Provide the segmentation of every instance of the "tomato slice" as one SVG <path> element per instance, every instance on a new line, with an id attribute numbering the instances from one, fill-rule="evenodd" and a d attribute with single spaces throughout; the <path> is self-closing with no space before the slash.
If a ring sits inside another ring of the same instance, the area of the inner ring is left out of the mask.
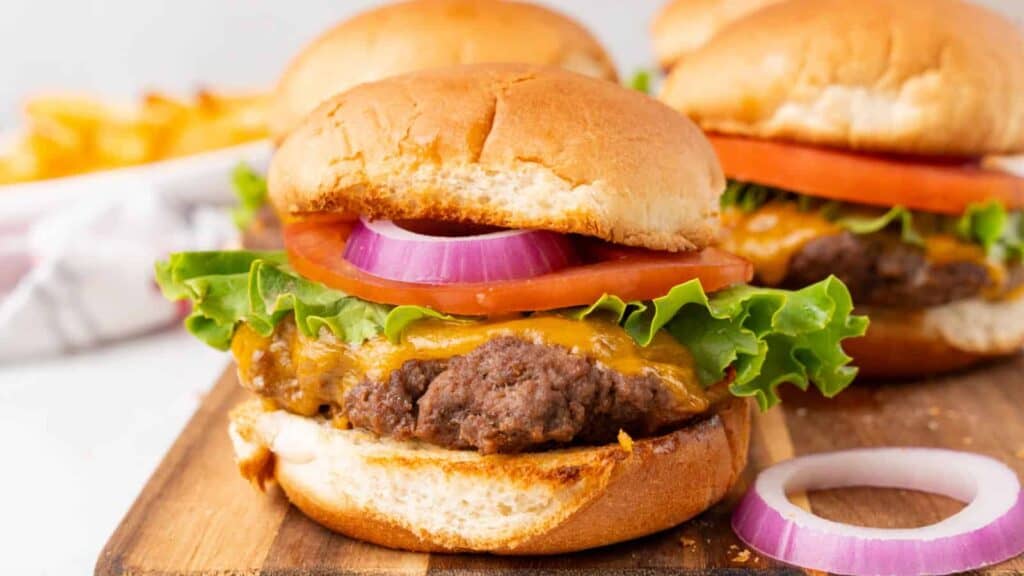
<path id="1" fill-rule="evenodd" d="M 475 283 L 444 285 L 426 285 L 394 281 L 373 276 L 358 269 L 343 258 L 345 241 L 352 228 L 350 223 L 297 222 L 286 226 L 283 235 L 291 266 L 304 277 L 369 301 L 395 305 L 405 304 L 426 306 L 446 313 L 462 315 L 497 315 L 516 312 L 549 310 L 591 304 L 607 293 L 628 300 L 647 300 L 661 296 L 674 286 L 692 279 L 699 279 L 706 291 L 712 292 L 734 284 L 748 282 L 752 276 L 752 266 L 743 259 L 714 248 L 692 253 L 668 253 L 646 251 L 624 252 L 614 259 L 569 268 L 533 278 L 493 283 Z"/>
<path id="2" fill-rule="evenodd" d="M 848 202 L 888 207 L 899 205 L 922 211 L 946 214 L 962 214 L 970 204 L 995 200 L 1012 210 L 1024 207 L 1024 179 L 1008 173 L 987 169 L 976 163 L 917 159 L 900 159 L 884 156 L 852 153 L 824 148 L 711 134 L 710 139 L 727 175 L 738 180 L 756 183 L 809 195 Z"/>

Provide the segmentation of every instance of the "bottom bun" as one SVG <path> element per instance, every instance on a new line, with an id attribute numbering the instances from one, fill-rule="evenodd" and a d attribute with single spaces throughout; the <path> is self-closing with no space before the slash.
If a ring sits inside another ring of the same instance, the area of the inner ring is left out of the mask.
<path id="1" fill-rule="evenodd" d="M 982 362 L 1019 353 L 1024 343 L 1024 297 L 997 301 L 972 299 L 919 311 L 908 311 L 872 308 L 858 308 L 856 312 L 868 315 L 872 322 L 865 337 L 844 341 L 843 345 L 846 352 L 851 355 L 862 376 L 870 378 L 905 378 L 945 373 L 963 369 Z"/>
<path id="2" fill-rule="evenodd" d="M 722 499 L 746 465 L 750 426 L 749 408 L 746 400 L 730 398 L 709 415 L 677 431 L 659 437 L 598 447 L 583 447 L 516 455 L 481 455 L 475 452 L 448 450 L 425 444 L 382 439 L 358 430 L 339 430 L 321 421 L 276 410 L 268 411 L 256 400 L 234 410 L 230 429 L 241 473 L 262 487 L 266 480 L 275 479 L 291 501 L 307 515 L 332 530 L 379 545 L 416 551 L 515 554 L 553 554 L 581 550 L 628 540 L 669 528 L 697 515 Z"/>

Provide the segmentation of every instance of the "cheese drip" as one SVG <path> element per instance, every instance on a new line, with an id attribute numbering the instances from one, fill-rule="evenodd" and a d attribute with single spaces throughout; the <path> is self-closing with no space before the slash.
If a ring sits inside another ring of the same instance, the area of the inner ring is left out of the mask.
<path id="1" fill-rule="evenodd" d="M 779 284 L 786 278 L 790 261 L 808 243 L 816 239 L 841 233 L 840 228 L 817 213 L 800 211 L 796 204 L 785 202 L 772 202 L 750 213 L 734 208 L 724 210 L 722 216 L 724 233 L 720 243 L 721 247 L 752 262 L 758 279 L 763 285 L 774 286 Z"/>

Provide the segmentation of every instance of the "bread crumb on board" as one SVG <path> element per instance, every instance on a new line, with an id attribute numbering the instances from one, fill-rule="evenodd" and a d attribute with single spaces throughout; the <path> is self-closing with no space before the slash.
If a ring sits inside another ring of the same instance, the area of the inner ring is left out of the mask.
<path id="1" fill-rule="evenodd" d="M 755 562 L 758 557 L 754 557 L 749 549 L 739 547 L 735 545 L 730 545 L 728 550 L 729 552 L 729 558 L 730 562 L 740 564 L 745 564 L 753 559 Z"/>

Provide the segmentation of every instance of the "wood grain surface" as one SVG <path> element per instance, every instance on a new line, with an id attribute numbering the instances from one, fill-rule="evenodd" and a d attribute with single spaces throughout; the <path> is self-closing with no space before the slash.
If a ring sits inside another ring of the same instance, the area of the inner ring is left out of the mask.
<path id="1" fill-rule="evenodd" d="M 259 574 L 289 576 L 396 574 L 637 574 L 759 573 L 786 574 L 801 572 L 760 557 L 745 548 L 728 527 L 729 511 L 758 469 L 792 456 L 863 446 L 931 446 L 978 452 L 1002 460 L 1024 478 L 1024 358 L 955 376 L 927 381 L 883 385 L 859 383 L 831 401 L 814 394 L 786 393 L 783 407 L 755 417 L 750 463 L 744 479 L 727 500 L 691 522 L 655 536 L 594 551 L 556 557 L 520 558 L 415 554 L 395 551 L 357 542 L 326 531 L 289 506 L 277 489 L 261 495 L 236 473 L 227 431 L 227 411 L 246 397 L 230 369 L 213 388 L 103 550 L 96 567 L 97 575 L 216 575 Z M 814 493 L 794 500 L 824 517 L 871 526 L 906 527 L 930 524 L 957 511 L 961 505 L 946 498 L 895 490 L 851 489 Z M 987 571 L 994 574 L 1024 574 L 1024 559 L 1017 558 Z"/>

